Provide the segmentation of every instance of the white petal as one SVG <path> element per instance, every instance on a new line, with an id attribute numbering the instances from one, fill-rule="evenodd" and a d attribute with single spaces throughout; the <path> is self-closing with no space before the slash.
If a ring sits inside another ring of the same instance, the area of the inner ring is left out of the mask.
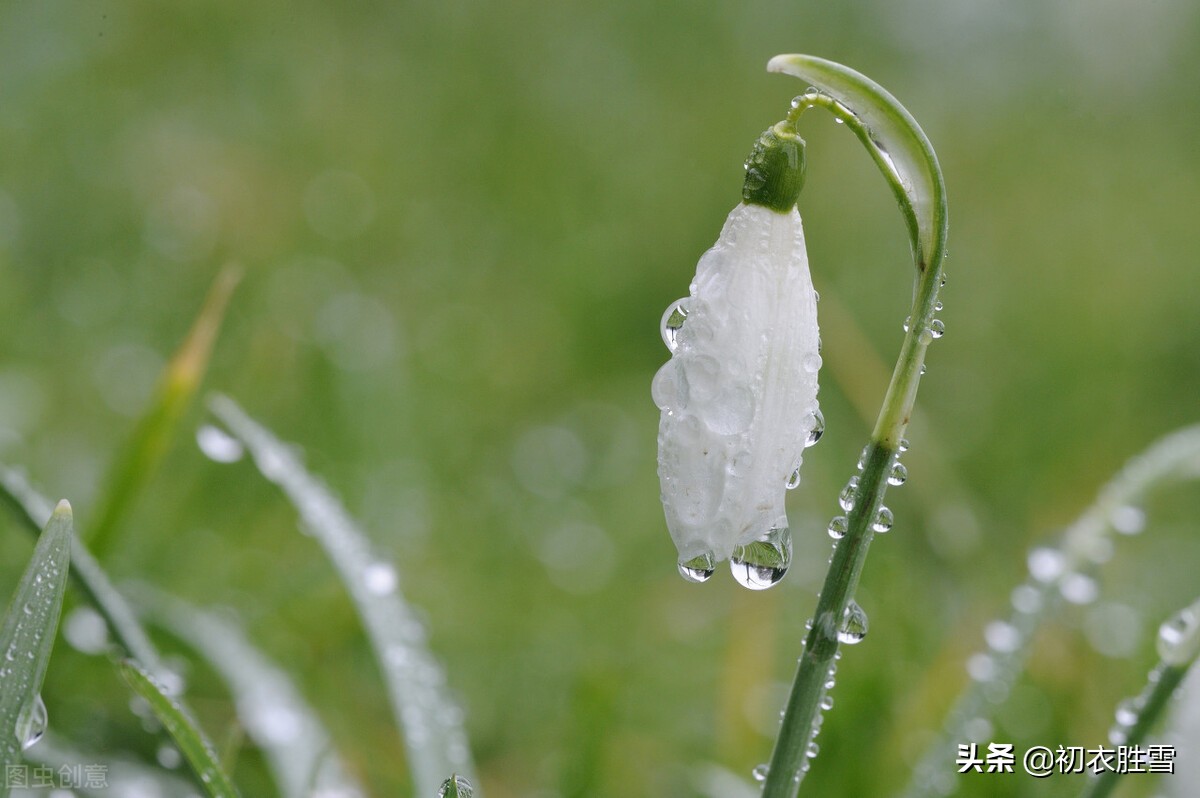
<path id="1" fill-rule="evenodd" d="M 817 392 L 818 332 L 815 295 L 810 276 L 801 221 L 796 209 L 784 214 L 760 206 L 742 204 L 731 212 L 716 244 L 700 260 L 673 356 L 657 373 L 651 392 L 662 411 L 659 434 L 659 472 L 667 525 L 683 561 L 711 552 L 717 561 L 728 558 L 737 546 L 763 538 L 771 529 L 786 526 L 785 489 L 789 476 L 799 467 L 805 443 L 816 422 Z"/>

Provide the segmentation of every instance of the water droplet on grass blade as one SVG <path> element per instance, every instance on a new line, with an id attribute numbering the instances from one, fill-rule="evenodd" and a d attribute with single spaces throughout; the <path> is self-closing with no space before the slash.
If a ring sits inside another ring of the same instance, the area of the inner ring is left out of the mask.
<path id="1" fill-rule="evenodd" d="M 1020 634 L 1016 627 L 1004 621 L 997 620 L 988 624 L 984 632 L 985 640 L 990 648 L 998 652 L 1010 652 L 1016 649 L 1020 642 Z"/>
<path id="2" fill-rule="evenodd" d="M 1042 547 L 1033 549 L 1028 556 L 1027 562 L 1030 573 L 1034 580 L 1044 583 L 1052 582 L 1061 577 L 1065 567 L 1065 562 L 1062 553 L 1054 549 Z"/>
<path id="3" fill-rule="evenodd" d="M 837 637 L 840 642 L 846 644 L 856 644 L 862 641 L 867 634 L 869 623 L 867 613 L 853 600 L 847 605 Z"/>
<path id="4" fill-rule="evenodd" d="M 898 487 L 904 484 L 907 479 L 907 468 L 902 464 L 898 462 L 893 465 L 893 467 L 889 475 L 887 481 L 889 485 Z"/>
<path id="5" fill-rule="evenodd" d="M 22 751 L 27 750 L 37 743 L 44 735 L 48 724 L 48 715 L 46 707 L 40 693 L 24 706 L 18 716 L 14 732 Z"/>
<path id="6" fill-rule="evenodd" d="M 690 298 L 683 298 L 672 303 L 664 312 L 661 323 L 661 331 L 664 342 L 669 350 L 673 353 L 678 347 L 678 335 L 688 315 L 687 304 Z"/>
<path id="7" fill-rule="evenodd" d="M 755 781 L 760 783 L 765 782 L 769 772 L 769 764 L 763 763 L 754 767 L 750 773 Z"/>
<path id="8" fill-rule="evenodd" d="M 222 463 L 232 463 L 241 459 L 244 454 L 244 448 L 241 442 L 231 436 L 223 430 L 213 425 L 206 424 L 199 427 L 196 432 L 197 445 L 203 454 L 215 462 Z"/>
<path id="9" fill-rule="evenodd" d="M 844 537 L 848 529 L 848 519 L 844 516 L 836 516 L 831 521 L 827 529 L 829 536 L 835 540 L 839 540 Z"/>
<path id="10" fill-rule="evenodd" d="M 687 581 L 698 583 L 702 583 L 711 578 L 715 570 L 715 556 L 710 552 L 706 552 L 696 557 L 685 560 L 680 560 L 677 565 L 680 574 Z"/>
<path id="11" fill-rule="evenodd" d="M 792 556 L 792 546 L 790 532 L 787 527 L 778 527 L 772 529 L 758 541 L 736 547 L 730 561 L 731 573 L 739 584 L 751 590 L 763 590 L 776 584 L 786 575 Z"/>
<path id="12" fill-rule="evenodd" d="M 872 531 L 880 534 L 888 532 L 892 528 L 894 521 L 894 517 L 892 511 L 884 505 L 879 510 L 872 524 Z"/>
<path id="13" fill-rule="evenodd" d="M 1113 510 L 1110 517 L 1110 523 L 1117 532 L 1126 535 L 1135 535 L 1144 530 L 1146 518 L 1144 510 L 1138 507 L 1130 505 L 1123 505 Z"/>
<path id="14" fill-rule="evenodd" d="M 839 495 L 839 504 L 842 509 L 847 512 L 851 512 L 854 508 L 860 481 L 859 476 L 852 476 L 844 487 Z"/>
<path id="15" fill-rule="evenodd" d="M 786 490 L 792 490 L 798 487 L 801 482 L 800 470 L 796 468 L 789 477 L 785 485 Z"/>
<path id="16" fill-rule="evenodd" d="M 384 595 L 392 593 L 396 588 L 398 580 L 396 570 L 389 562 L 373 562 L 365 567 L 362 574 L 363 584 L 367 591 L 375 595 Z"/>
<path id="17" fill-rule="evenodd" d="M 930 324 L 929 331 L 934 339 L 938 339 L 944 336 L 945 332 L 945 324 L 939 319 L 933 319 Z"/>
<path id="18" fill-rule="evenodd" d="M 470 798 L 473 794 L 473 787 L 468 780 L 460 776 L 455 776 L 446 780 L 439 789 L 438 794 L 438 798 L 453 798 L 455 795 L 458 798 Z"/>
<path id="19" fill-rule="evenodd" d="M 1200 638 L 1200 602 L 1183 609 L 1160 626 L 1157 641 L 1157 650 L 1163 661 L 1172 666 L 1185 666 L 1196 656 Z"/>

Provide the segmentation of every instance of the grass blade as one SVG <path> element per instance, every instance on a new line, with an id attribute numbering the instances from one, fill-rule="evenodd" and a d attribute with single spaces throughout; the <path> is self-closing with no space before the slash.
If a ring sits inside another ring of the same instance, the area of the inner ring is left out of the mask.
<path id="1" fill-rule="evenodd" d="M 76 584 L 105 619 L 113 636 L 131 657 L 141 662 L 152 671 L 157 672 L 160 660 L 159 654 L 124 597 L 117 591 L 102 568 L 77 536 L 71 535 L 71 574 Z M 34 489 L 23 474 L 0 464 L 0 499 L 9 505 L 23 526 L 36 535 L 51 514 L 49 502 Z"/>
<path id="2" fill-rule="evenodd" d="M 1161 625 L 1158 636 L 1158 650 L 1161 660 L 1151 672 L 1147 684 L 1139 696 L 1119 705 L 1116 714 L 1116 724 L 1109 734 L 1109 742 L 1115 746 L 1124 746 L 1129 749 L 1140 748 L 1146 740 L 1150 730 L 1164 713 L 1166 707 L 1200 654 L 1200 599 Z M 1092 778 L 1082 794 L 1083 798 L 1106 798 L 1116 786 L 1123 772 L 1114 769 L 1101 771 Z"/>
<path id="3" fill-rule="evenodd" d="M 215 750 L 186 709 L 168 694 L 143 667 L 131 660 L 125 660 L 119 664 L 121 673 L 134 692 L 148 703 L 155 715 L 171 736 L 211 798 L 236 798 L 239 794 L 218 761 Z"/>
<path id="4" fill-rule="evenodd" d="M 263 752 L 284 798 L 307 798 L 311 794 L 333 794 L 343 798 L 360 798 L 366 793 L 349 775 L 333 750 L 329 734 L 295 687 L 288 675 L 257 650 L 237 624 L 214 613 L 204 611 L 176 598 L 140 586 L 137 590 L 138 603 L 143 615 L 185 642 L 199 655 L 206 659 L 227 684 L 235 699 L 239 717 L 249 736 Z"/>
<path id="5" fill-rule="evenodd" d="M 228 265 L 218 274 L 198 315 L 185 339 L 164 369 L 148 409 L 139 421 L 131 437 L 113 465 L 94 525 L 86 538 L 97 557 L 103 558 L 112 541 L 113 534 L 139 492 L 153 473 L 171 441 L 180 418 L 195 394 L 202 379 L 229 300 L 241 277 L 240 269 Z"/>
<path id="6" fill-rule="evenodd" d="M 418 795 L 436 795 L 447 774 L 457 773 L 476 784 L 460 711 L 445 693 L 443 670 L 428 650 L 421 625 L 400 596 L 394 567 L 374 554 L 371 544 L 326 486 L 304 469 L 291 449 L 246 415 L 237 404 L 227 397 L 215 397 L 210 402 L 210 410 L 250 451 L 261 473 L 281 488 L 299 512 L 302 523 L 323 546 L 337 570 L 362 619 L 385 679 L 394 715 L 403 736 Z"/>
<path id="7" fill-rule="evenodd" d="M 0 751 L 5 769 L 20 762 L 22 749 L 40 736 L 44 729 L 36 730 L 27 728 L 33 708 L 41 706 L 39 695 L 56 636 L 69 569 L 72 516 L 70 505 L 64 500 L 54 509 L 5 615 L 0 630 L 0 688 Z M 6 795 L 9 788 L 6 779 L 0 793 Z"/>
<path id="8" fill-rule="evenodd" d="M 1038 629 L 1063 603 L 1063 592 L 1073 577 L 1085 576 L 1111 551 L 1118 526 L 1130 523 L 1122 519 L 1142 506 L 1152 492 L 1170 483 L 1200 476 L 1200 425 L 1192 425 L 1169 433 L 1128 462 L 1101 491 L 1093 504 L 1065 530 L 1059 549 L 1038 549 L 1031 553 L 1031 577 L 1013 592 L 1013 610 L 1007 621 L 999 620 L 988 626 L 1003 631 L 1004 644 L 998 647 L 990 644 L 986 653 L 976 654 L 986 666 L 987 679 L 972 679 L 955 702 L 942 729 L 914 768 L 911 780 L 903 794 L 904 798 L 920 798 L 941 793 L 955 775 L 946 769 L 957 743 L 969 739 L 968 727 L 980 719 L 989 720 L 997 705 L 988 693 L 1006 692 L 1023 670 Z M 1051 573 L 1043 573 L 1039 561 L 1053 566 Z M 1123 532 L 1130 534 L 1137 530 L 1126 527 Z"/>

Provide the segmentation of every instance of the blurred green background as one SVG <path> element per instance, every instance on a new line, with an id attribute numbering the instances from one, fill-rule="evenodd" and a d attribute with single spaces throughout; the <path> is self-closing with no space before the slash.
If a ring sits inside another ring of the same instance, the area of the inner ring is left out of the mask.
<path id="1" fill-rule="evenodd" d="M 945 338 L 933 345 L 913 427 L 909 485 L 888 494 L 897 524 L 874 548 L 859 592 L 872 632 L 846 655 L 807 790 L 816 795 L 885 795 L 899 788 L 966 676 L 963 665 L 1023 574 L 1026 548 L 1053 539 L 1124 461 L 1168 430 L 1200 418 L 1200 223 L 1200 6 L 1187 0 L 1147 3 L 769 2 L 402 2 L 383 4 L 7 0 L 0 10 L 0 455 L 89 521 L 106 471 L 223 263 L 246 269 L 205 379 L 303 451 L 401 570 L 404 594 L 421 609 L 466 715 L 483 787 L 491 798 L 698 794 L 691 777 L 712 762 L 744 777 L 766 756 L 828 552 L 824 529 L 869 429 L 900 341 L 912 281 L 905 232 L 890 193 L 854 139 L 822 114 L 805 117 L 810 179 L 800 201 L 823 318 L 825 440 L 805 457 L 804 484 L 788 497 L 798 559 L 785 583 L 761 595 L 740 590 L 723 570 L 704 587 L 680 580 L 658 502 L 651 376 L 667 356 L 657 326 L 739 197 L 742 161 L 755 138 L 805 86 L 762 70 L 771 54 L 802 51 L 841 61 L 879 80 L 916 115 L 940 155 L 951 203 Z M 115 537 L 107 562 L 116 578 L 140 578 L 205 605 L 233 606 L 264 650 L 291 670 L 374 795 L 412 794 L 377 672 L 346 596 L 313 540 L 297 533 L 293 509 L 246 462 L 224 467 L 204 458 L 191 439 L 205 412 L 197 402 L 161 467 Z M 1146 535 L 1119 542 L 1096 604 L 1068 609 L 1046 630 L 992 737 L 1021 745 L 1099 745 L 1117 701 L 1141 688 L 1159 620 L 1197 596 L 1199 496 L 1186 486 L 1153 501 Z M 61 646 L 44 690 L 53 729 L 86 747 L 152 755 L 157 742 L 142 732 L 111 666 Z M 1015 776 L 964 778 L 960 795 L 1075 795 L 1079 779 Z M 235 738 L 233 714 L 216 679 L 195 665 L 189 697 L 217 740 Z M 31 548 L 26 535 L 7 519 L 0 534 L 0 585 L 7 597 Z M 242 750 L 234 770 L 249 795 L 270 794 L 257 754 Z M 1150 794 L 1151 779 L 1129 778 L 1130 795 Z"/>

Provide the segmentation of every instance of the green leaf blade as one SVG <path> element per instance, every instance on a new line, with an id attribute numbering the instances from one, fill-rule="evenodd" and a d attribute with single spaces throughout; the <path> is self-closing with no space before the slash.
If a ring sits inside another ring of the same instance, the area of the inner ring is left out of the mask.
<path id="1" fill-rule="evenodd" d="M 0 753 L 5 767 L 20 763 L 24 740 L 18 737 L 23 718 L 37 702 L 56 636 L 69 569 L 73 519 L 70 505 L 62 500 L 52 513 L 0 626 L 0 687 Z"/>
<path id="2" fill-rule="evenodd" d="M 161 687 L 145 669 L 131 659 L 119 663 L 121 674 L 134 692 L 148 703 L 155 715 L 174 740 L 180 751 L 211 798 L 239 798 L 238 792 L 220 764 L 212 745 L 187 710 Z"/>
<path id="3" fill-rule="evenodd" d="M 314 794 L 328 794 L 348 798 L 362 798 L 366 794 L 362 786 L 352 778 L 332 747 L 331 738 L 315 712 L 304 699 L 290 677 L 255 647 L 238 624 L 215 613 L 195 607 L 184 601 L 140 585 L 134 595 L 143 615 L 189 645 L 196 654 L 207 660 L 231 691 L 237 708 L 239 719 L 250 737 L 263 753 L 284 798 L 306 798 Z"/>
<path id="4" fill-rule="evenodd" d="M 210 410 L 250 452 L 261 474 L 280 487 L 299 513 L 302 526 L 323 546 L 360 615 L 388 691 L 393 715 L 403 737 L 417 795 L 436 795 L 448 773 L 455 773 L 475 784 L 473 763 L 459 708 L 446 692 L 444 670 L 428 648 L 425 631 L 412 609 L 402 598 L 395 569 L 374 552 L 370 541 L 327 486 L 303 467 L 292 448 L 252 420 L 230 397 L 216 396 L 209 403 Z M 481 790 L 475 789 L 475 798 L 481 798 Z"/>
<path id="5" fill-rule="evenodd" d="M 889 92 L 869 78 L 841 64 L 810 55 L 786 54 L 776 56 L 769 61 L 767 70 L 791 75 L 807 82 L 842 106 L 833 110 L 856 134 L 870 153 L 896 195 L 907 225 L 918 271 L 936 269 L 944 256 L 947 231 L 947 207 L 944 180 L 932 145 L 912 115 Z"/>

